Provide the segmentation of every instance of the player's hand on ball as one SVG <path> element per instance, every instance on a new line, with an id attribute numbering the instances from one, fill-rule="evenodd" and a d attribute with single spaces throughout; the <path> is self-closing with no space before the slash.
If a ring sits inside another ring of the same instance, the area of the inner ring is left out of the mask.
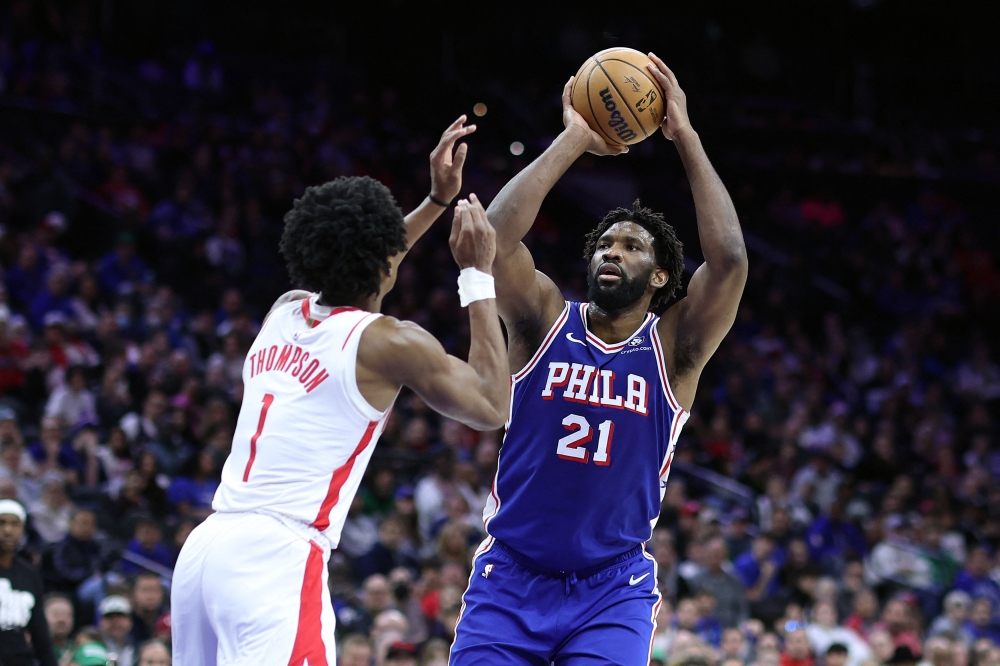
<path id="1" fill-rule="evenodd" d="M 492 274 L 492 265 L 496 249 L 495 232 L 488 220 L 485 210 L 475 194 L 471 194 L 468 200 L 460 200 L 456 206 L 449 243 L 454 257 L 460 268 L 475 268 L 486 273 Z"/>
<path id="2" fill-rule="evenodd" d="M 687 110 L 686 95 L 680 87 L 674 74 L 659 57 L 652 53 L 648 53 L 653 63 L 647 66 L 651 74 L 656 78 L 663 90 L 666 98 L 665 118 L 661 126 L 662 131 L 665 137 L 672 141 L 676 139 L 682 131 L 691 128 Z"/>
<path id="3" fill-rule="evenodd" d="M 444 131 L 437 145 L 430 155 L 431 173 L 431 195 L 442 202 L 450 202 L 461 192 L 462 180 L 462 171 L 469 147 L 463 142 L 455 150 L 455 143 L 460 139 L 476 131 L 476 125 L 465 125 L 467 116 L 463 114 Z"/>
<path id="4" fill-rule="evenodd" d="M 616 155 L 628 152 L 628 147 L 608 144 L 599 133 L 590 128 L 587 122 L 574 108 L 572 102 L 572 90 L 575 77 L 570 77 L 564 88 L 562 96 L 563 116 L 563 123 L 567 130 L 582 130 L 588 136 L 589 140 L 586 150 L 592 154 L 601 155 Z"/>

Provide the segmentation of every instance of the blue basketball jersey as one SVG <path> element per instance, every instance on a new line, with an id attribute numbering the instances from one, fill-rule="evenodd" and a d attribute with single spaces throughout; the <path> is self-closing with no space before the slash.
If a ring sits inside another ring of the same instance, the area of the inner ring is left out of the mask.
<path id="1" fill-rule="evenodd" d="M 609 346 L 586 329 L 586 303 L 568 303 L 529 363 L 513 377 L 510 419 L 500 453 L 497 476 L 484 515 L 487 533 L 546 568 L 559 571 L 579 571 L 614 557 L 648 540 L 658 515 L 678 434 L 688 417 L 670 391 L 656 324 L 659 318 L 650 313 L 630 339 Z"/>

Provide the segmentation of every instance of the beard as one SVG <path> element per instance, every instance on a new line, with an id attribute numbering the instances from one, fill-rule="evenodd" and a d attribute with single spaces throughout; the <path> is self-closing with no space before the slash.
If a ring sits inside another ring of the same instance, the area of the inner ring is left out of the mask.
<path id="1" fill-rule="evenodd" d="M 653 269 L 650 269 L 644 276 L 629 277 L 623 270 L 621 280 L 615 285 L 602 285 L 598 280 L 598 274 L 594 272 L 589 273 L 587 280 L 588 288 L 587 297 L 590 302 L 605 312 L 613 312 L 621 310 L 636 303 L 645 293 Z"/>

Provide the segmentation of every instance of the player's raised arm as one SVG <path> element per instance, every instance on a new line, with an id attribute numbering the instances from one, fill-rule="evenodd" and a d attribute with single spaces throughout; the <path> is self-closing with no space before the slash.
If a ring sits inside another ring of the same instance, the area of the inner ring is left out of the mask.
<path id="1" fill-rule="evenodd" d="M 544 332 L 563 308 L 563 299 L 554 283 L 547 277 L 535 271 L 533 259 L 521 240 L 530 229 L 547 194 L 575 160 L 585 152 L 603 155 L 625 153 L 628 148 L 608 145 L 573 108 L 570 95 L 573 82 L 571 77 L 564 88 L 562 99 L 564 130 L 542 154 L 508 183 L 490 204 L 487 214 L 497 233 L 497 249 L 494 269 L 497 282 L 498 309 L 509 329 L 520 329 L 523 324 Z"/>
<path id="2" fill-rule="evenodd" d="M 672 71 L 655 54 L 649 53 L 652 63 L 649 68 L 664 90 L 667 102 L 662 130 L 666 138 L 674 142 L 686 171 L 695 205 L 700 243 L 705 261 L 695 272 L 690 281 L 686 298 L 671 308 L 661 319 L 659 326 L 672 329 L 672 335 L 662 337 L 674 339 L 672 366 L 674 391 L 682 406 L 691 407 L 699 373 L 734 323 L 748 271 L 747 252 L 736 211 L 725 187 L 709 161 L 698 135 L 692 128 L 688 116 L 685 95 Z"/>
<path id="3" fill-rule="evenodd" d="M 430 155 L 431 191 L 418 206 L 404 218 L 407 236 L 407 250 L 394 255 L 390 260 L 393 270 L 397 267 L 408 251 L 440 216 L 460 192 L 462 185 L 462 171 L 468 152 L 468 144 L 462 143 L 456 147 L 456 142 L 476 131 L 476 125 L 465 125 L 467 117 L 463 114 L 444 130 L 437 145 Z"/>
<path id="4" fill-rule="evenodd" d="M 500 428 L 508 418 L 510 386 L 506 351 L 492 291 L 491 269 L 495 251 L 495 232 L 487 221 L 485 211 L 474 194 L 469 201 L 460 201 L 456 208 L 450 242 L 455 260 L 463 270 L 460 292 L 464 301 L 468 300 L 471 342 L 468 363 L 447 354 L 439 342 L 420 326 L 384 316 L 366 328 L 358 354 L 358 375 L 363 394 L 375 405 L 391 403 L 397 386 L 408 386 L 438 412 L 481 430 Z M 387 381 L 378 395 L 378 383 L 365 380 L 373 375 Z"/>

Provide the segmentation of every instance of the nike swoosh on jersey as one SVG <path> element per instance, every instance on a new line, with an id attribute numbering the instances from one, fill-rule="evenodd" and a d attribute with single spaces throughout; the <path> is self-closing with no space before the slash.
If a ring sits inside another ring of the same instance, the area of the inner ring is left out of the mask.
<path id="1" fill-rule="evenodd" d="M 634 586 L 643 580 L 651 574 L 648 573 L 636 579 L 634 575 L 630 577 L 629 584 L 630 586 Z"/>
<path id="2" fill-rule="evenodd" d="M 572 332 L 566 333 L 566 339 L 574 343 L 580 344 L 586 347 L 587 346 L 585 342 L 574 337 Z"/>

